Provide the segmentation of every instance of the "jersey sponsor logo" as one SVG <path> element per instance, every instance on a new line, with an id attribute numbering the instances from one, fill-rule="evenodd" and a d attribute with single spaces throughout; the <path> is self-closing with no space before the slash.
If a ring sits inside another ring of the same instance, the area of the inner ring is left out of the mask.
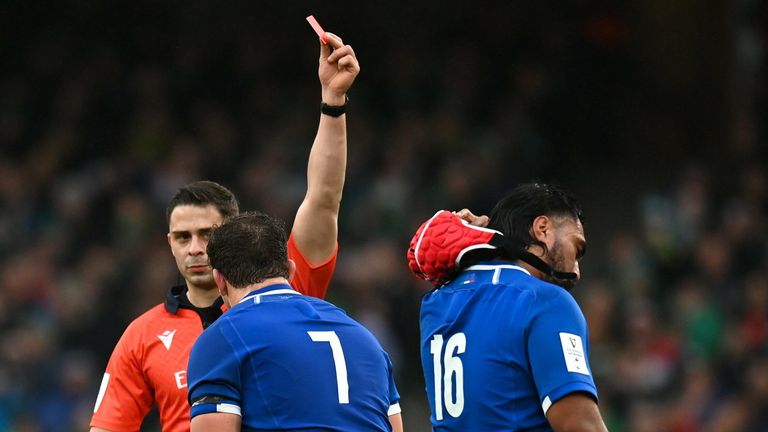
<path id="1" fill-rule="evenodd" d="M 176 330 L 171 331 L 169 330 L 164 331 L 161 335 L 157 335 L 157 336 L 163 344 L 167 350 L 171 350 L 170 349 Z"/>
<path id="2" fill-rule="evenodd" d="M 590 374 L 587 364 L 582 339 L 579 335 L 561 332 L 559 333 L 566 367 L 568 372 L 580 373 L 589 376 Z"/>

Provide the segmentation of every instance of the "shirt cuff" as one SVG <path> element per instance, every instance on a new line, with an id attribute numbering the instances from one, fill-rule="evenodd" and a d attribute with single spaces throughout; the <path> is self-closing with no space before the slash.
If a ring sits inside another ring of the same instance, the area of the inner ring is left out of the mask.
<path id="1" fill-rule="evenodd" d="M 225 401 L 227 400 L 216 403 L 197 404 L 192 406 L 190 412 L 190 418 L 193 418 L 199 415 L 211 413 L 225 413 L 234 414 L 242 417 L 240 405 L 233 401 Z"/>
<path id="2" fill-rule="evenodd" d="M 598 399 L 597 392 L 594 386 L 592 386 L 584 382 L 572 382 L 561 386 L 552 391 L 543 398 L 541 405 L 543 412 L 545 415 L 550 407 L 559 400 L 571 393 L 580 392 L 588 394 L 597 401 Z"/>
<path id="3" fill-rule="evenodd" d="M 401 413 L 401 408 L 399 404 L 400 403 L 395 403 L 391 405 L 390 404 L 387 415 L 390 416 Z"/>

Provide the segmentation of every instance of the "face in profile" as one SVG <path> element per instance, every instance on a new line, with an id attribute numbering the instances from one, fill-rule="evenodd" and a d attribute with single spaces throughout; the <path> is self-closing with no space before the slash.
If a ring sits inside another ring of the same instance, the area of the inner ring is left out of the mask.
<path id="1" fill-rule="evenodd" d="M 190 286 L 205 289 L 216 289 L 206 250 L 210 233 L 214 227 L 222 224 L 223 218 L 219 211 L 213 206 L 180 205 L 174 208 L 169 218 L 169 232 L 167 238 L 180 273 Z"/>
<path id="2" fill-rule="evenodd" d="M 564 272 L 571 272 L 577 275 L 576 279 L 562 279 L 554 278 L 546 275 L 542 278 L 548 282 L 561 286 L 569 290 L 573 288 L 580 277 L 579 261 L 586 251 L 586 241 L 582 224 L 580 220 L 569 218 L 558 220 L 554 225 L 554 236 L 547 246 L 547 251 L 543 259 L 557 271 Z"/>

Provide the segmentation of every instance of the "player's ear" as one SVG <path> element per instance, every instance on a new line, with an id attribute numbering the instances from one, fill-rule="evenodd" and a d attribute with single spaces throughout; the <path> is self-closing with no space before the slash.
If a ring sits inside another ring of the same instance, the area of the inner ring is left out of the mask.
<path id="1" fill-rule="evenodd" d="M 546 244 L 548 239 L 548 235 L 552 234 L 552 224 L 550 218 L 546 216 L 542 215 L 535 218 L 532 224 L 531 228 L 533 237 L 537 240 Z"/>
<path id="2" fill-rule="evenodd" d="M 168 244 L 171 248 L 172 255 L 175 256 L 175 253 L 172 246 L 172 242 L 171 233 L 169 233 L 171 232 L 167 233 L 167 240 Z"/>
<path id="3" fill-rule="evenodd" d="M 290 259 L 288 259 L 288 281 L 291 282 L 296 271 L 296 264 L 294 260 Z"/>
<path id="4" fill-rule="evenodd" d="M 214 281 L 219 291 L 221 296 L 223 297 L 227 295 L 227 287 L 226 280 L 223 274 L 218 271 L 215 267 L 212 271 Z"/>

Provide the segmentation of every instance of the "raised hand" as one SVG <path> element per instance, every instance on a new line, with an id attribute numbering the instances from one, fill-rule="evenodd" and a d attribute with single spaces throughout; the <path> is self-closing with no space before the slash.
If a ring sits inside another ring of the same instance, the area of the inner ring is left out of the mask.
<path id="1" fill-rule="evenodd" d="M 351 45 L 345 45 L 340 37 L 334 34 L 326 32 L 325 37 L 327 44 L 320 44 L 320 53 L 318 74 L 322 88 L 322 101 L 330 105 L 344 105 L 346 93 L 351 86 L 360 70 L 360 66 Z"/>
<path id="2" fill-rule="evenodd" d="M 473 214 L 469 209 L 465 208 L 464 209 L 457 211 L 452 212 L 463 220 L 472 225 L 480 227 L 485 227 L 489 224 L 489 219 L 487 215 L 482 215 L 478 216 Z"/>

